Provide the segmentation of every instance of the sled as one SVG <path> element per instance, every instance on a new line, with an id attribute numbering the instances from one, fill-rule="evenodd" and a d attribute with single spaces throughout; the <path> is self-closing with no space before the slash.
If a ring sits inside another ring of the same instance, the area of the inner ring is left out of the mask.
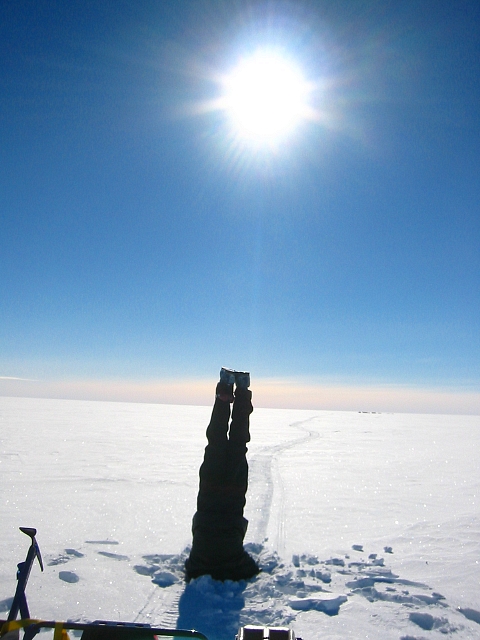
<path id="1" fill-rule="evenodd" d="M 131 622 L 122 622 L 98 620 L 86 623 L 65 622 L 40 620 L 31 618 L 26 598 L 25 589 L 34 561 L 38 560 L 42 572 L 43 563 L 39 547 L 35 537 L 37 532 L 35 528 L 20 527 L 21 531 L 31 538 L 31 542 L 25 561 L 18 564 L 17 577 L 17 586 L 7 620 L 0 620 L 0 639 L 5 640 L 18 640 L 20 636 L 20 630 L 23 630 L 23 640 L 32 640 L 42 629 L 53 629 L 53 640 L 70 640 L 68 631 L 81 631 L 80 640 L 139 640 L 143 639 L 156 640 L 161 637 L 197 638 L 201 640 L 208 640 L 207 636 L 201 632 L 196 630 L 177 629 L 156 627 L 146 624 Z M 250 625 L 239 628 L 236 640 L 296 640 L 293 630 L 286 628 L 263 627 Z M 20 613 L 20 619 L 16 618 Z"/>

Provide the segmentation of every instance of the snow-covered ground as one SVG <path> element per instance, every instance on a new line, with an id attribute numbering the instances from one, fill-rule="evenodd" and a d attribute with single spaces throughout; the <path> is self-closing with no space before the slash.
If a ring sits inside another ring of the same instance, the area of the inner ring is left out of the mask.
<path id="1" fill-rule="evenodd" d="M 147 622 L 160 626 L 195 627 L 213 639 L 233 640 L 237 627 L 244 624 L 289 625 L 305 640 L 316 638 L 423 639 L 480 637 L 480 417 L 256 409 L 252 417 L 252 442 L 249 450 L 250 480 L 246 514 L 250 522 L 246 542 L 259 559 L 264 572 L 248 583 L 219 583 L 204 577 L 185 586 L 182 571 L 196 499 L 198 467 L 201 463 L 210 408 L 201 407 L 11 398 L 0 398 L 0 615 L 6 615 L 14 592 L 16 564 L 25 557 L 29 539 L 17 530 L 19 526 L 35 526 L 46 569 L 33 568 L 27 591 L 31 615 L 45 619 L 93 620 L 102 619 Z"/>

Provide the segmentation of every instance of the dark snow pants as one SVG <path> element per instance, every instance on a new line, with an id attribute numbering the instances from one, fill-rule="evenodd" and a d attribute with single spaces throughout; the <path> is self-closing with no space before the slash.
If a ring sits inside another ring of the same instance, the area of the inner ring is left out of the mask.
<path id="1" fill-rule="evenodd" d="M 252 410 L 250 392 L 246 390 L 237 390 L 232 412 L 232 419 L 229 427 L 230 411 L 230 404 L 216 398 L 210 422 L 207 429 L 208 444 L 205 450 L 204 459 L 199 471 L 200 481 L 197 502 L 197 510 L 192 523 L 193 542 L 191 552 L 186 564 L 187 578 L 192 578 L 207 574 L 218 580 L 249 578 L 259 572 L 258 567 L 251 557 L 243 550 L 243 541 L 248 523 L 243 514 L 248 483 L 247 443 L 250 439 L 249 430 L 249 416 Z"/>

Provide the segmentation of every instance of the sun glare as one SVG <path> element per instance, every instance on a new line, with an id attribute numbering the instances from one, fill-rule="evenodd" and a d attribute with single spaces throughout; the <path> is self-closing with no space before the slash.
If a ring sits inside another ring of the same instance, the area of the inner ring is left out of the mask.
<path id="1" fill-rule="evenodd" d="M 308 101 L 310 88 L 299 68 L 287 59 L 274 52 L 260 51 L 250 57 L 242 60 L 223 81 L 224 91 L 222 102 L 236 133 L 240 138 L 260 141 L 275 142 L 291 133 L 308 114 Z"/>

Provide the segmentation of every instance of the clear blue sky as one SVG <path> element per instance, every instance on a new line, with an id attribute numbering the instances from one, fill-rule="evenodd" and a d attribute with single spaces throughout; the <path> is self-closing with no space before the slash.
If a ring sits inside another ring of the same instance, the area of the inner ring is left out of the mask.
<path id="1" fill-rule="evenodd" d="M 0 9 L 1 90 L 0 95 L 0 376 L 55 380 L 213 378 L 221 365 L 250 369 L 256 377 L 351 385 L 403 385 L 480 391 L 480 5 L 477 0 L 261 2 L 202 0 L 3 1 Z M 314 98 L 329 115 L 325 121 L 306 123 L 274 152 L 255 152 L 231 143 L 222 112 L 195 113 L 195 106 L 219 94 L 215 77 L 257 47 L 271 44 L 288 52 L 318 89 Z"/>

